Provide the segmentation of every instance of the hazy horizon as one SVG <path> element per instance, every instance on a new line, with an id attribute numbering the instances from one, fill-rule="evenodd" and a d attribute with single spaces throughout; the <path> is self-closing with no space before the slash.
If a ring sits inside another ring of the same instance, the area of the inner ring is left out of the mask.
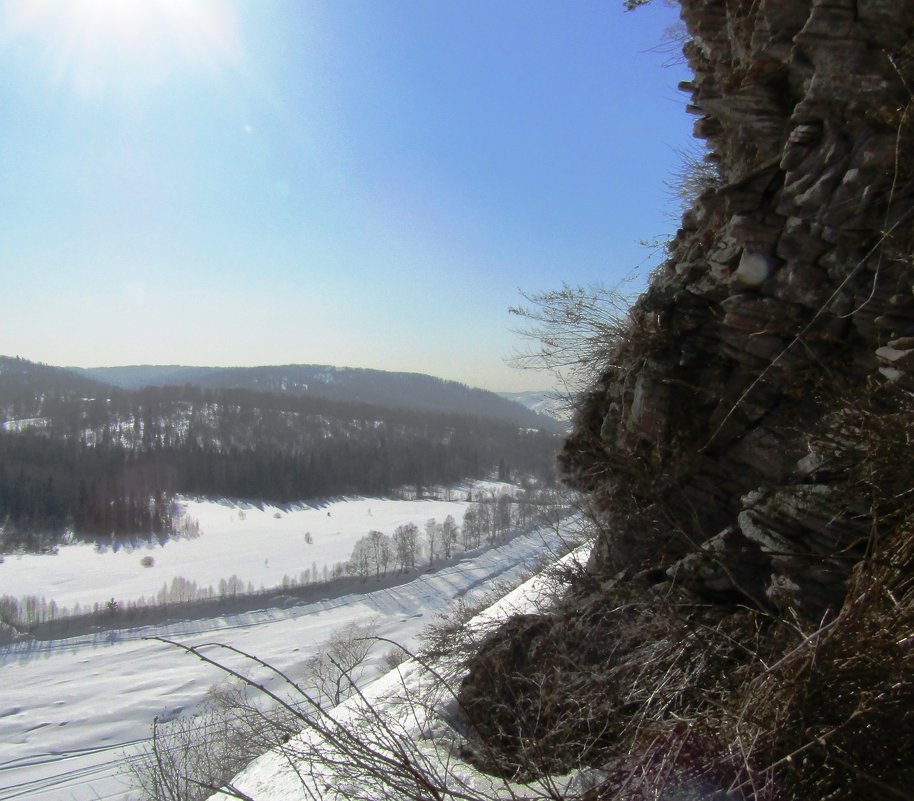
<path id="1" fill-rule="evenodd" d="M 0 165 L 6 198 L 0 210 L 0 273 L 7 302 L 0 345 L 9 354 L 60 366 L 162 364 L 221 366 L 309 363 L 424 373 L 502 392 L 549 388 L 549 376 L 511 370 L 503 360 L 522 345 L 508 308 L 523 301 L 518 291 L 537 292 L 567 284 L 615 284 L 649 258 L 641 243 L 675 232 L 675 205 L 664 182 L 672 180 L 692 127 L 676 85 L 688 73 L 658 47 L 677 14 L 662 2 L 625 14 L 621 3 L 479 2 L 452 4 L 241 0 L 47 0 L 9 0 L 0 7 L 0 100 L 6 112 L 0 131 Z M 644 269 L 631 286 L 644 285 Z"/>
<path id="2" fill-rule="evenodd" d="M 304 365 L 359 370 L 384 370 L 383 368 L 367 367 L 363 365 L 350 365 L 319 363 L 297 362 L 242 364 L 233 363 L 217 364 L 190 364 L 174 362 L 118 364 L 59 364 L 30 358 L 24 354 L 0 354 L 0 357 L 13 358 L 21 358 L 34 363 L 38 363 L 51 367 L 73 370 L 101 370 L 143 368 L 235 369 L 247 369 L 267 367 L 299 366 Z M 522 390 L 483 386 L 445 377 L 434 373 L 424 373 L 414 370 L 385 370 L 387 372 L 426 375 L 434 378 L 466 384 L 472 388 L 486 390 L 499 394 L 530 392 L 538 393 L 542 392 L 551 393 L 560 391 L 545 385 Z"/>

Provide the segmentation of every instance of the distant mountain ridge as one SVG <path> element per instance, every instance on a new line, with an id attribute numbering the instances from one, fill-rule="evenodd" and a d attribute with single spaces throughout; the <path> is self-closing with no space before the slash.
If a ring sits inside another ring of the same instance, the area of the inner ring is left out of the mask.
<path id="1" fill-rule="evenodd" d="M 569 401 L 561 397 L 556 391 L 522 391 L 520 392 L 502 392 L 498 393 L 502 398 L 521 404 L 535 413 L 548 416 L 564 422 L 570 419 Z"/>
<path id="2" fill-rule="evenodd" d="M 75 373 L 70 369 L 51 366 L 33 362 L 19 357 L 0 356 L 0 405 L 7 404 L 15 415 L 18 407 L 26 408 L 31 404 L 36 394 L 57 394 L 65 396 L 93 397 L 98 394 L 108 392 L 110 385 L 87 374 Z"/>
<path id="3" fill-rule="evenodd" d="M 560 436 L 547 425 L 550 421 L 493 394 L 421 375 L 315 366 L 298 366 L 228 369 L 149 366 L 99 370 L 99 377 L 143 384 L 136 390 L 97 380 L 90 371 L 75 371 L 0 356 L 0 553 L 18 547 L 36 551 L 53 549 L 67 533 L 89 540 L 168 538 L 176 530 L 172 504 L 178 494 L 239 498 L 260 502 L 284 503 L 342 495 L 384 496 L 408 485 L 418 496 L 424 488 L 497 475 L 550 483 Z M 175 384 L 174 377 L 194 380 Z"/>
<path id="4" fill-rule="evenodd" d="M 194 367 L 175 365 L 136 365 L 132 366 L 84 368 L 72 367 L 62 368 L 77 374 L 89 377 L 95 380 L 127 390 L 141 389 L 147 386 L 159 386 L 193 384 L 221 368 L 205 367 Z"/>
<path id="5" fill-rule="evenodd" d="M 75 374 L 127 390 L 188 384 L 205 389 L 244 389 L 281 394 L 318 396 L 328 399 L 426 411 L 475 415 L 556 432 L 563 430 L 551 414 L 538 412 L 500 394 L 423 374 L 308 364 L 290 364 L 249 367 L 195 367 L 176 365 L 141 365 L 89 368 L 66 368 Z"/>

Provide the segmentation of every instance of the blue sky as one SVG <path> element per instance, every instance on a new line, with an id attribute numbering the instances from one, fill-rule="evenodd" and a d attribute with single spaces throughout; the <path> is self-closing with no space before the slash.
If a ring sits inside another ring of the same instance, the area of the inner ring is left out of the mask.
<path id="1" fill-rule="evenodd" d="M 616 283 L 650 258 L 641 241 L 673 234 L 675 205 L 667 189 L 692 130 L 677 83 L 687 77 L 684 65 L 663 66 L 670 56 L 655 50 L 678 13 L 660 1 L 629 14 L 620 1 L 504 0 L 4 0 L 0 12 L 0 275 L 4 296 L 0 352 L 60 365 L 91 366 L 148 363 L 226 365 L 321 363 L 423 372 L 497 390 L 544 388 L 549 377 L 509 369 L 504 358 L 522 345 L 507 309 L 521 300 L 517 290 L 536 292 L 568 284 Z"/>

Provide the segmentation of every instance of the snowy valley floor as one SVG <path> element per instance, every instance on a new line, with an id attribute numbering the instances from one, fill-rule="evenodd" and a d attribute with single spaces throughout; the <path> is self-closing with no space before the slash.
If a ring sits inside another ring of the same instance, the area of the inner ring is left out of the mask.
<path id="1" fill-rule="evenodd" d="M 535 562 L 563 547 L 561 537 L 549 526 L 519 536 L 499 547 L 471 556 L 436 572 L 419 574 L 408 583 L 362 594 L 352 594 L 313 603 L 138 628 L 114 630 L 38 643 L 20 643 L 0 648 L 0 801 L 27 799 L 34 801 L 114 801 L 128 798 L 123 771 L 126 763 L 149 736 L 151 719 L 190 713 L 223 675 L 173 647 L 143 637 L 164 636 L 191 646 L 215 640 L 255 654 L 293 675 L 336 632 L 352 622 L 375 622 L 377 634 L 412 648 L 421 630 L 457 598 L 470 593 L 484 593 L 500 581 L 520 581 Z M 333 539 L 346 540 L 366 533 L 366 500 L 351 507 L 324 508 L 314 519 L 314 544 L 319 544 L 318 517 Z M 448 514 L 443 505 L 431 510 L 414 501 L 382 512 L 382 502 L 373 499 L 371 528 L 378 524 L 377 516 L 389 513 L 392 522 L 407 518 L 419 523 L 431 516 Z M 263 557 L 271 542 L 262 538 L 248 562 L 252 570 L 291 569 L 292 560 L 281 555 Z M 63 602 L 98 597 L 98 589 L 59 587 Z M 349 512 L 359 518 L 358 531 L 345 524 Z M 123 579 L 112 573 L 106 594 Z M 272 514 L 268 517 L 279 527 L 283 521 Z M 157 551 L 156 564 L 169 562 Z M 104 574 L 94 579 L 106 587 Z M 270 580 L 253 574 L 251 580 Z"/>
<path id="2" fill-rule="evenodd" d="M 385 674 L 329 712 L 319 711 L 308 715 L 311 722 L 297 737 L 258 758 L 232 780 L 228 790 L 211 796 L 210 801 L 230 801 L 241 797 L 255 801 L 409 801 L 418 797 L 467 801 L 471 799 L 491 799 L 545 801 L 585 790 L 593 778 L 594 771 L 581 769 L 564 776 L 551 776 L 523 785 L 482 773 L 460 756 L 466 743 L 455 693 L 464 669 L 449 652 L 426 663 L 422 658 L 409 660 Z M 470 619 L 464 627 L 476 641 L 512 615 L 540 611 L 549 606 L 557 585 L 554 571 L 546 570 L 528 579 Z M 565 569 L 582 568 L 590 552 L 590 544 L 585 544 L 550 564 Z"/>

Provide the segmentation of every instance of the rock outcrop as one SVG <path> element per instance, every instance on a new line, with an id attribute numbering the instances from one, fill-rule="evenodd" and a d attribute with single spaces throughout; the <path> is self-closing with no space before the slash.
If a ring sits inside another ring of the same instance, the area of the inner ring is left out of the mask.
<path id="1" fill-rule="evenodd" d="M 764 640 L 774 655 L 778 619 L 812 632 L 846 606 L 849 582 L 864 559 L 874 554 L 876 530 L 889 543 L 892 526 L 902 520 L 914 473 L 903 470 L 914 430 L 914 0 L 682 0 L 682 14 L 691 38 L 684 49 L 695 76 L 687 85 L 697 136 L 706 139 L 721 176 L 685 214 L 666 261 L 632 311 L 625 338 L 610 344 L 600 379 L 583 398 L 559 462 L 565 481 L 589 495 L 604 525 L 588 573 L 546 625 L 530 620 L 493 636 L 463 686 L 468 716 L 481 732 L 495 732 L 509 773 L 538 740 L 528 718 L 510 707 L 517 687 L 524 687 L 524 709 L 568 709 L 568 700 L 529 701 L 530 686 L 561 686 L 562 667 L 534 666 L 536 653 L 562 653 L 564 663 L 595 666 L 590 694 L 580 689 L 580 670 L 572 676 L 577 702 L 591 710 L 576 741 L 587 742 L 597 704 L 605 715 L 602 740 L 644 727 L 648 708 L 662 707 L 653 742 L 701 729 L 704 744 L 723 734 L 723 700 L 737 696 L 727 672 L 751 674 L 749 654 Z M 690 655 L 704 628 L 739 644 L 713 659 Z M 798 690 L 799 742 L 809 742 L 817 719 Z M 725 798 L 793 797 L 745 790 L 751 782 L 738 766 L 726 781 L 743 789 Z M 758 737 L 770 744 L 770 763 L 777 765 L 789 748 L 759 722 Z M 805 754 L 854 726 L 822 722 L 818 744 L 796 746 Z M 650 611 L 691 609 L 677 625 L 664 629 Z M 655 657 L 659 663 L 658 687 L 634 690 Z M 523 666 L 492 667 L 497 653 L 523 654 Z M 688 701 L 695 682 L 706 682 L 713 700 Z M 674 691 L 669 680 L 686 663 L 697 666 Z M 770 660 L 779 667 L 795 657 L 789 649 Z M 734 745 L 718 742 L 706 754 L 721 752 L 733 753 Z M 745 725 L 749 700 L 732 725 Z M 683 651 L 663 650 L 661 641 L 675 641 Z M 698 709 L 710 709 L 717 723 L 709 725 Z M 893 569 L 914 572 L 890 555 Z M 767 667 L 752 680 L 765 687 Z M 902 738 L 914 736 L 904 715 Z M 751 609 L 754 645 L 747 646 Z"/>
<path id="2" fill-rule="evenodd" d="M 795 607 L 812 620 L 841 601 L 848 572 L 865 544 L 870 523 L 868 500 L 848 491 L 848 465 L 835 466 L 837 451 L 849 456 L 858 447 L 839 426 L 873 382 L 909 389 L 914 368 L 914 113 L 911 109 L 914 83 L 914 3 L 883 0 L 768 0 L 752 3 L 685 1 L 682 12 L 692 37 L 685 50 L 694 72 L 689 110 L 698 115 L 696 135 L 706 138 L 723 177 L 722 185 L 708 189 L 685 216 L 665 266 L 635 307 L 628 336 L 616 351 L 603 380 L 586 399 L 561 459 L 566 481 L 601 496 L 612 526 L 622 531 L 600 551 L 606 567 L 661 567 L 639 530 L 625 531 L 629 507 L 650 508 L 655 528 L 678 528 L 683 536 L 660 557 L 664 572 L 707 598 Z"/>

